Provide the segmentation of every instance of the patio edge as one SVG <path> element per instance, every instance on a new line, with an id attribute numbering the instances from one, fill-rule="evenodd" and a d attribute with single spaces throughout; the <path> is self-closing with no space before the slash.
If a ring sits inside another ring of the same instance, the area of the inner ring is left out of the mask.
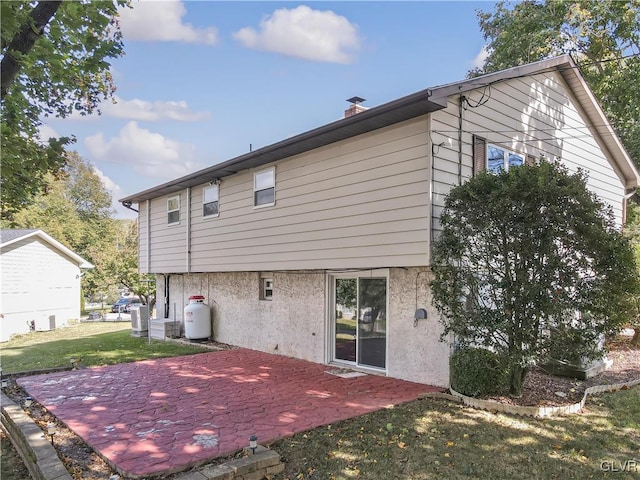
<path id="1" fill-rule="evenodd" d="M 1 403 L 1 420 L 2 426 L 7 432 L 9 438 L 16 449 L 34 480 L 73 480 L 63 463 L 59 458 L 55 449 L 44 437 L 44 433 L 23 410 L 3 393 L 0 395 Z"/>
<path id="2" fill-rule="evenodd" d="M 23 412 L 21 408 L 2 392 L 0 398 L 1 424 L 34 480 L 74 480 L 59 458 L 56 450 L 46 439 L 44 433 L 36 424 L 30 416 Z M 174 474 L 178 480 L 223 480 L 246 479 L 260 480 L 270 475 L 282 472 L 285 466 L 277 452 L 259 444 L 255 453 L 248 453 L 248 456 L 217 465 L 202 464 L 197 470 L 188 472 L 163 472 L 160 474 Z M 107 460 L 108 465 L 125 478 L 139 478 L 117 468 Z"/>
<path id="3" fill-rule="evenodd" d="M 450 388 L 452 395 L 460 399 L 466 405 L 474 408 L 491 411 L 511 414 L 541 418 L 578 413 L 583 409 L 589 395 L 616 391 L 640 385 L 640 379 L 636 379 L 628 382 L 608 385 L 598 385 L 587 388 L 581 401 L 573 404 L 553 407 L 550 406 L 546 407 L 523 406 L 503 404 L 495 401 L 475 398 L 464 395 Z"/>

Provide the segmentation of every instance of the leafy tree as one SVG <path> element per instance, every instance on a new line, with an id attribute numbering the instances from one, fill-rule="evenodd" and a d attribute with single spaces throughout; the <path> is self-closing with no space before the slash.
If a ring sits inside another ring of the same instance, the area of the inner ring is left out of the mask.
<path id="1" fill-rule="evenodd" d="M 137 222 L 129 220 L 115 220 L 113 224 L 115 233 L 115 241 L 96 255 L 96 273 L 87 280 L 92 283 L 88 286 L 89 291 L 96 293 L 109 291 L 110 289 L 124 287 L 141 298 L 144 304 L 150 305 L 150 310 L 154 306 L 155 282 L 154 275 L 138 274 L 138 243 Z"/>
<path id="2" fill-rule="evenodd" d="M 2 59 L 0 68 L 2 77 L 1 94 L 2 109 L 1 118 L 2 152 L 1 193 L 2 219 L 10 219 L 18 211 L 30 203 L 34 196 L 44 188 L 48 181 L 47 174 L 59 175 L 65 164 L 64 148 L 74 140 L 68 137 L 41 139 L 39 133 L 42 118 L 50 116 L 65 117 L 76 111 L 85 116 L 95 111 L 100 101 L 111 96 L 115 89 L 109 69 L 109 60 L 123 55 L 123 46 L 117 20 L 117 8 L 128 4 L 128 0 L 96 1 L 43 1 L 35 3 L 27 0 L 17 0 L 9 2 L 0 2 Z"/>
<path id="3" fill-rule="evenodd" d="M 587 82 L 601 103 L 609 119 L 636 164 L 640 164 L 640 0 L 529 0 L 517 3 L 501 1 L 497 3 L 493 12 L 478 11 L 479 24 L 488 43 L 488 55 L 482 67 L 470 72 L 470 76 L 488 73 L 566 53 L 572 54 Z"/>
<path id="4" fill-rule="evenodd" d="M 634 248 L 636 261 L 640 266 L 640 205 L 633 203 L 629 203 L 627 213 L 627 222 L 624 231 L 624 235 L 629 239 Z M 629 322 L 628 326 L 634 329 L 634 334 L 631 341 L 631 345 L 640 346 L 640 293 L 634 297 L 634 307 L 633 315 Z"/>
<path id="5" fill-rule="evenodd" d="M 357 306 L 357 279 L 338 279 L 336 282 L 336 302 L 343 307 L 356 311 Z"/>
<path id="6" fill-rule="evenodd" d="M 632 248 L 616 229 L 611 212 L 587 189 L 585 173 L 569 174 L 561 164 L 543 162 L 538 166 L 523 166 L 498 175 L 484 173 L 453 189 L 447 197 L 441 220 L 443 231 L 434 244 L 434 279 L 432 283 L 434 304 L 442 315 L 445 336 L 452 332 L 461 347 L 480 347 L 492 350 L 504 358 L 509 370 L 509 388 L 512 395 L 520 395 L 528 367 L 552 355 L 561 360 L 595 359 L 602 354 L 596 346 L 602 335 L 613 335 L 627 321 L 631 306 L 630 295 L 640 293 L 640 287 Z"/>
<path id="7" fill-rule="evenodd" d="M 110 225 L 112 221 L 111 194 L 104 186 L 92 167 L 75 152 L 70 152 L 65 157 L 66 165 L 56 178 L 50 174 L 45 175 L 46 191 L 36 195 L 31 205 L 16 213 L 12 221 L 3 221 L 3 225 L 18 228 L 39 228 L 55 238 L 89 261 L 93 261 L 94 252 L 104 249 L 115 238 Z"/>

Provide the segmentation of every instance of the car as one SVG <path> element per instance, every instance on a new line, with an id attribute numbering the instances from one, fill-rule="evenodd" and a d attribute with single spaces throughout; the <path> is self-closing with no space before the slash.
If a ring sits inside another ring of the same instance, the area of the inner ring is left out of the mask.
<path id="1" fill-rule="evenodd" d="M 123 297 L 113 304 L 111 309 L 112 313 L 117 313 L 121 312 L 128 313 L 131 303 L 139 303 L 140 301 L 139 297 L 135 297 Z"/>
<path id="2" fill-rule="evenodd" d="M 133 301 L 125 306 L 124 308 L 124 312 L 129 313 L 130 313 L 132 308 L 134 308 L 139 307 L 143 305 L 140 301 Z"/>

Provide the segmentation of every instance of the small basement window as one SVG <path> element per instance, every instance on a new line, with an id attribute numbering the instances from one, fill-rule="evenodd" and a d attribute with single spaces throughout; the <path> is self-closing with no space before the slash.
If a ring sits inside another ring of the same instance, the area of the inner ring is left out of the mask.
<path id="1" fill-rule="evenodd" d="M 211 185 L 213 186 L 208 186 L 203 189 L 203 217 L 219 217 L 219 185 Z"/>
<path id="2" fill-rule="evenodd" d="M 168 197 L 167 204 L 168 225 L 178 224 L 180 220 L 180 197 L 181 196 L 177 195 L 169 198 Z"/>
<path id="3" fill-rule="evenodd" d="M 273 278 L 260 278 L 260 300 L 272 300 L 273 296 Z"/>
<path id="4" fill-rule="evenodd" d="M 275 204 L 275 167 L 274 167 L 254 173 L 254 207 L 258 207 L 271 206 Z"/>

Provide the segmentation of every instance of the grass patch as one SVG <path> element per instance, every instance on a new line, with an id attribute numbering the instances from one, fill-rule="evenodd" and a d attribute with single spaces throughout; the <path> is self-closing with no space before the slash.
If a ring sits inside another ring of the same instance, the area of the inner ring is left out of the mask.
<path id="1" fill-rule="evenodd" d="M 591 398 L 583 414 L 549 419 L 515 417 L 476 410 L 455 403 L 431 399 L 420 400 L 299 434 L 277 442 L 272 447 L 281 454 L 287 464 L 285 472 L 273 478 L 278 480 L 319 478 L 336 480 L 361 479 L 466 479 L 470 478 L 513 479 L 575 479 L 610 478 L 618 480 L 637 479 L 640 472 L 640 387 Z M 601 465 L 615 466 L 617 471 L 603 472 Z M 627 472 L 621 470 L 627 461 Z"/>
<path id="2" fill-rule="evenodd" d="M 70 366 L 70 357 L 81 358 L 81 365 L 90 366 L 114 364 L 166 357 L 199 353 L 205 351 L 202 347 L 158 341 L 149 342 L 147 338 L 131 337 L 131 322 L 93 322 L 89 323 L 81 323 L 50 331 L 32 333 L 15 337 L 2 345 L 2 369 L 6 373 Z"/>

